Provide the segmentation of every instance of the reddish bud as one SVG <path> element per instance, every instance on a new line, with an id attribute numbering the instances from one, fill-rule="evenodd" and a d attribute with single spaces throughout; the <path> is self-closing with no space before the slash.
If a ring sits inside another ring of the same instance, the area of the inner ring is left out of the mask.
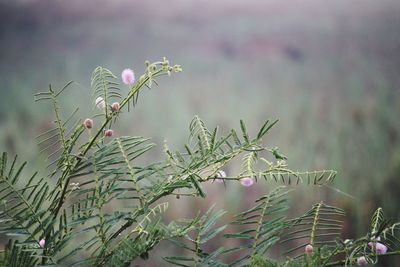
<path id="1" fill-rule="evenodd" d="M 111 106 L 112 111 L 114 112 L 118 112 L 120 108 L 120 106 L 119 102 L 114 102 Z"/>
<path id="2" fill-rule="evenodd" d="M 313 253 L 313 246 L 309 244 L 305 247 L 305 253 L 309 254 Z"/>
<path id="3" fill-rule="evenodd" d="M 88 118 L 84 120 L 84 124 L 83 122 L 85 128 L 90 129 L 93 127 L 93 120 Z"/>
<path id="4" fill-rule="evenodd" d="M 105 136 L 108 137 L 112 137 L 114 132 L 112 129 L 109 129 L 105 131 Z"/>

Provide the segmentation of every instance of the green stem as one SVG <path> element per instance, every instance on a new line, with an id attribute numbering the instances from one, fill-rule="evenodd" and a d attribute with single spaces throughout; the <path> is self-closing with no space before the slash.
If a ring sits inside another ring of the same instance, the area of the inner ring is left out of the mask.
<path id="1" fill-rule="evenodd" d="M 108 123 L 113 119 L 113 115 L 111 112 L 111 115 L 107 116 L 105 121 L 103 123 L 100 128 L 95 135 L 89 142 L 88 144 L 82 152 L 80 157 L 75 159 L 73 166 L 68 166 L 63 173 L 59 181 L 65 181 L 62 186 L 62 190 L 56 208 L 52 210 L 53 218 L 52 220 L 55 221 L 65 201 L 65 198 L 69 182 L 71 177 L 69 174 L 75 170 L 85 156 L 95 143 L 96 141 L 103 132 Z M 135 88 L 132 89 L 124 99 L 121 104 L 121 108 L 127 104 L 129 100 L 133 97 L 144 84 L 148 81 L 149 77 L 147 77 L 137 84 Z M 47 233 L 45 236 L 45 240 L 49 239 L 51 231 L 47 231 Z M 45 264 L 46 262 L 46 257 L 42 257 L 42 263 Z M 157 74 L 162 71 L 160 69 Z"/>
<path id="2" fill-rule="evenodd" d="M 312 246 L 314 245 L 316 230 L 319 219 L 319 214 L 322 203 L 319 203 L 317 206 L 315 213 L 313 222 L 311 232 L 310 241 L 310 245 Z"/>
<path id="3" fill-rule="evenodd" d="M 63 174 L 60 180 L 65 180 L 60 198 L 59 199 L 58 204 L 56 208 L 53 213 L 55 215 L 52 217 L 56 218 L 64 202 L 64 199 L 66 192 L 70 179 L 69 174 L 77 167 L 88 152 L 92 147 L 96 141 L 103 132 L 108 123 L 112 120 L 113 116 L 111 115 L 106 117 L 106 119 L 103 123 L 100 128 L 95 135 L 89 142 L 83 151 L 81 157 L 76 159 L 75 164 L 71 168 L 67 168 Z M 128 102 L 148 80 L 150 77 L 146 77 L 142 82 L 137 84 L 135 88 L 129 92 L 122 102 L 120 106 L 121 110 L 123 106 L 125 106 Z"/>
<path id="4" fill-rule="evenodd" d="M 253 257 L 256 253 L 256 249 L 258 240 L 260 236 L 261 227 L 263 222 L 263 219 L 265 215 L 265 213 L 269 204 L 270 199 L 268 196 L 268 198 L 265 202 L 265 204 L 260 215 L 260 217 L 257 223 L 256 236 L 255 234 L 254 242 L 252 247 L 253 251 L 252 255 Z"/>

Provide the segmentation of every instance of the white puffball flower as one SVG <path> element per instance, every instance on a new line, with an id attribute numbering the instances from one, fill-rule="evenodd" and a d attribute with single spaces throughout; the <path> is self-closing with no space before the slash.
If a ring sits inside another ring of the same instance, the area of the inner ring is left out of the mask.
<path id="1" fill-rule="evenodd" d="M 98 97 L 97 99 L 96 97 L 95 103 L 97 107 L 97 108 L 102 109 L 104 109 L 106 106 L 106 104 L 103 98 L 102 97 Z"/>

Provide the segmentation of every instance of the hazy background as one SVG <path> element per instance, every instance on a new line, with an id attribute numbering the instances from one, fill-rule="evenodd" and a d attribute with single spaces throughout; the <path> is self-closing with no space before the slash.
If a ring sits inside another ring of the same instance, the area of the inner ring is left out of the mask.
<path id="1" fill-rule="evenodd" d="M 398 205 L 400 201 L 400 4 L 399 0 L 246 0 L 200 1 L 176 0 L 162 1 L 92 0 L 38 1 L 0 1 L 0 142 L 2 150 L 17 154 L 31 162 L 31 168 L 41 169 L 44 165 L 42 157 L 38 157 L 34 137 L 48 127 L 52 119 L 51 107 L 33 102 L 33 94 L 46 89 L 50 82 L 58 89 L 70 80 L 76 81 L 75 86 L 64 95 L 65 113 L 80 105 L 80 115 L 83 119 L 93 113 L 89 78 L 92 71 L 98 65 L 108 68 L 118 75 L 125 67 L 131 67 L 139 77 L 144 69 L 143 60 L 157 61 L 165 56 L 173 63 L 182 64 L 183 73 L 159 80 L 160 86 L 141 95 L 137 109 L 123 117 L 116 131 L 117 135 L 142 135 L 151 137 L 159 145 L 152 155 L 159 159 L 164 140 L 178 150 L 188 138 L 188 126 L 192 117 L 197 114 L 211 127 L 218 125 L 227 132 L 230 127 L 237 127 L 240 117 L 246 121 L 251 132 L 255 134 L 265 120 L 279 118 L 280 122 L 266 139 L 270 147 L 277 146 L 289 157 L 288 163 L 294 170 L 335 169 L 339 172 L 334 186 L 345 193 L 325 188 L 302 188 L 294 194 L 293 215 L 299 215 L 322 198 L 329 204 L 344 208 L 349 215 L 343 238 L 349 238 L 365 232 L 369 224 L 369 218 L 376 207 L 383 205 L 388 216 L 400 220 Z M 170 218 L 180 214 L 188 217 L 200 209 L 205 210 L 213 201 L 233 213 L 251 205 L 250 197 L 267 191 L 275 185 L 263 182 L 250 188 L 229 185 L 226 191 L 220 184 L 208 185 L 209 200 L 173 202 Z M 155 261 L 148 266 L 160 264 Z"/>

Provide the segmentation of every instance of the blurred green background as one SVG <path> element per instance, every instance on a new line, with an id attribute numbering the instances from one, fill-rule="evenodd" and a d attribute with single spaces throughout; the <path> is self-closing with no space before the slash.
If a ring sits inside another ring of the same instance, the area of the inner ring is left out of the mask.
<path id="1" fill-rule="evenodd" d="M 289 156 L 288 165 L 295 170 L 336 169 L 338 173 L 334 187 L 338 189 L 301 187 L 293 196 L 293 215 L 299 215 L 320 199 L 345 209 L 349 216 L 342 237 L 348 238 L 364 232 L 369 224 L 369 218 L 376 207 L 382 206 L 389 217 L 400 220 L 400 211 L 397 207 L 400 200 L 400 2 L 396 0 L 340 0 L 330 1 L 308 0 L 225 0 L 221 1 L 179 0 L 162 1 L 94 0 L 79 1 L 23 0 L 17 1 L 0 1 L 0 141 L 2 149 L 14 153 L 31 162 L 32 169 L 44 168 L 43 156 L 39 156 L 34 137 L 48 127 L 52 119 L 51 107 L 33 102 L 34 93 L 45 90 L 49 83 L 60 89 L 69 79 L 77 82 L 64 96 L 64 115 L 80 105 L 79 115 L 84 118 L 94 113 L 90 87 L 90 73 L 98 65 L 108 68 L 118 75 L 125 67 L 131 67 L 139 77 L 144 69 L 144 60 L 156 61 L 165 56 L 174 64 L 182 64 L 183 73 L 159 80 L 160 86 L 142 94 L 136 109 L 124 115 L 115 132 L 119 135 L 139 135 L 152 137 L 159 145 L 150 156 L 160 159 L 164 139 L 172 148 L 181 149 L 188 137 L 188 126 L 192 117 L 197 114 L 211 127 L 218 125 L 226 132 L 232 127 L 238 128 L 240 117 L 247 122 L 249 130 L 254 134 L 265 120 L 279 118 L 279 122 L 265 142 L 271 147 L 278 146 L 283 153 Z M 233 213 L 248 207 L 255 196 L 276 186 L 271 182 L 262 182 L 250 188 L 229 185 L 226 189 L 219 184 L 210 184 L 207 188 L 210 198 L 206 200 L 172 202 L 169 217 L 194 215 L 198 209 L 204 210 L 213 202 Z M 162 263 L 155 261 L 142 264 L 152 266 Z M 226 172 L 234 172 L 237 167 L 233 166 Z M 163 251 L 169 251 L 169 243 Z"/>

